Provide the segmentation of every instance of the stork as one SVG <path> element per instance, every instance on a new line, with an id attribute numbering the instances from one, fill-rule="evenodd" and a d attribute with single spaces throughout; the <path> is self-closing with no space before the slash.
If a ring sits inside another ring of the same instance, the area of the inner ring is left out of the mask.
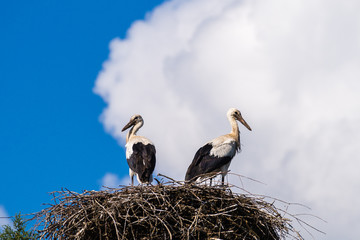
<path id="1" fill-rule="evenodd" d="M 224 185 L 224 179 L 227 173 L 230 164 L 232 159 L 237 152 L 241 150 L 240 141 L 240 134 L 238 125 L 236 120 L 240 121 L 247 129 L 251 131 L 250 127 L 243 118 L 239 110 L 234 108 L 230 108 L 227 113 L 227 117 L 230 123 L 232 129 L 230 133 L 216 138 L 208 142 L 197 151 L 194 157 L 192 162 L 188 168 L 186 173 L 185 180 L 191 182 L 195 181 L 200 178 L 204 174 L 215 174 L 221 171 L 222 177 L 222 185 Z M 210 186 L 211 184 L 211 179 L 210 180 Z"/>
<path id="2" fill-rule="evenodd" d="M 155 158 L 156 150 L 154 144 L 148 139 L 142 136 L 137 136 L 136 134 L 139 129 L 143 126 L 144 122 L 143 118 L 139 115 L 135 115 L 130 118 L 130 121 L 126 124 L 122 130 L 123 131 L 131 127 L 130 131 L 127 133 L 126 140 L 126 157 L 129 167 L 129 173 L 131 180 L 131 186 L 134 182 L 133 178 L 135 174 L 140 185 L 144 183 L 149 184 L 152 182 L 153 178 L 152 174 L 154 170 L 156 162 L 156 156 Z"/>

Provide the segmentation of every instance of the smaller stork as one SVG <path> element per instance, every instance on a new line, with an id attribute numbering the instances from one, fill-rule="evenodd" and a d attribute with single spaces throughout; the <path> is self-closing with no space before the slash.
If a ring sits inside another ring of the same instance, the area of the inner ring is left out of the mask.
<path id="1" fill-rule="evenodd" d="M 139 183 L 142 184 L 144 183 L 149 184 L 152 182 L 153 178 L 152 174 L 154 170 L 156 162 L 156 156 L 155 158 L 156 150 L 154 144 L 148 139 L 142 136 L 137 136 L 136 134 L 139 129 L 143 126 L 144 122 L 143 118 L 139 115 L 135 115 L 130 118 L 130 121 L 126 124 L 122 130 L 123 131 L 131 127 L 130 131 L 127 133 L 126 140 L 126 157 L 129 167 L 129 173 L 131 180 L 131 186 L 134 182 L 133 178 L 135 174 Z"/>
<path id="2" fill-rule="evenodd" d="M 232 159 L 235 155 L 237 151 L 241 150 L 240 141 L 240 134 L 238 125 L 236 120 L 240 121 L 247 129 L 251 131 L 250 127 L 243 118 L 239 110 L 234 108 L 230 108 L 227 113 L 227 117 L 230 123 L 232 130 L 229 134 L 224 135 L 214 139 L 207 143 L 198 150 L 195 155 L 192 162 L 188 168 L 186 173 L 185 180 L 191 182 L 195 181 L 203 175 L 206 174 L 215 174 L 221 171 L 222 177 L 222 185 L 224 185 L 224 179 L 227 173 L 230 164 Z M 212 178 L 210 178 L 210 186 L 211 182 Z"/>

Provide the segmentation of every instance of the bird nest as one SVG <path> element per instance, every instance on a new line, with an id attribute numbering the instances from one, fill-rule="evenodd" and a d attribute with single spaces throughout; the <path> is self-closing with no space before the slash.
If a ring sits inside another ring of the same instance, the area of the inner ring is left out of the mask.
<path id="1" fill-rule="evenodd" d="M 66 190 L 52 193 L 54 197 L 54 203 L 34 216 L 38 220 L 37 227 L 42 239 L 284 239 L 290 236 L 295 239 L 302 239 L 301 235 L 291 226 L 291 220 L 283 216 L 286 212 L 278 209 L 271 203 L 266 202 L 264 198 L 255 196 L 247 193 L 243 194 L 234 193 L 229 186 L 216 185 L 211 187 L 204 184 L 187 184 L 170 180 L 169 182 L 148 186 L 126 186 L 98 191 L 86 191 L 79 193 Z"/>

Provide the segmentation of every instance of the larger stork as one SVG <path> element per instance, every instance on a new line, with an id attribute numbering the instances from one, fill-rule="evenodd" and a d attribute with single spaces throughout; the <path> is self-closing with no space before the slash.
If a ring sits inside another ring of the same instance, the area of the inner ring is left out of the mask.
<path id="1" fill-rule="evenodd" d="M 185 180 L 191 182 L 195 181 L 202 176 L 209 174 L 212 175 L 221 172 L 222 176 L 222 183 L 224 186 L 224 179 L 227 173 L 230 164 L 232 159 L 239 150 L 241 150 L 240 141 L 240 134 L 238 125 L 236 120 L 240 121 L 247 129 L 251 131 L 250 127 L 243 118 L 239 110 L 234 108 L 230 108 L 227 113 L 227 117 L 230 123 L 232 129 L 230 133 L 216 138 L 208 142 L 197 151 L 192 162 L 188 168 L 186 173 Z"/>
<path id="2" fill-rule="evenodd" d="M 131 127 L 132 127 L 127 134 L 126 139 L 126 157 L 129 167 L 129 173 L 131 180 L 131 186 L 134 182 L 133 178 L 135 174 L 139 183 L 141 184 L 145 183 L 148 184 L 152 182 L 153 178 L 152 174 L 154 170 L 156 162 L 156 158 L 155 156 L 156 152 L 154 144 L 148 139 L 142 136 L 137 136 L 136 134 L 139 129 L 143 126 L 144 122 L 143 118 L 139 115 L 135 115 L 130 118 L 130 121 L 123 127 L 122 132 Z"/>

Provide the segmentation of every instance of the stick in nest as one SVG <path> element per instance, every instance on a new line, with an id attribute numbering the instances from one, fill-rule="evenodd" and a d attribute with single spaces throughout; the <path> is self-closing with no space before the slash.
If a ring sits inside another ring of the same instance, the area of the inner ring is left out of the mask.
<path id="1" fill-rule="evenodd" d="M 299 233 L 292 227 L 290 219 L 282 216 L 282 212 L 272 204 L 264 201 L 262 197 L 246 194 L 234 194 L 229 187 L 209 187 L 203 184 L 187 184 L 166 178 L 170 180 L 165 184 L 160 184 L 152 186 L 139 186 L 135 187 L 127 186 L 100 191 L 85 191 L 81 193 L 76 193 L 66 190 L 53 193 L 55 204 L 36 214 L 37 228 L 42 238 L 49 239 L 207 239 L 213 237 L 223 239 L 284 239 L 289 236 L 295 239 L 303 239 Z"/>

